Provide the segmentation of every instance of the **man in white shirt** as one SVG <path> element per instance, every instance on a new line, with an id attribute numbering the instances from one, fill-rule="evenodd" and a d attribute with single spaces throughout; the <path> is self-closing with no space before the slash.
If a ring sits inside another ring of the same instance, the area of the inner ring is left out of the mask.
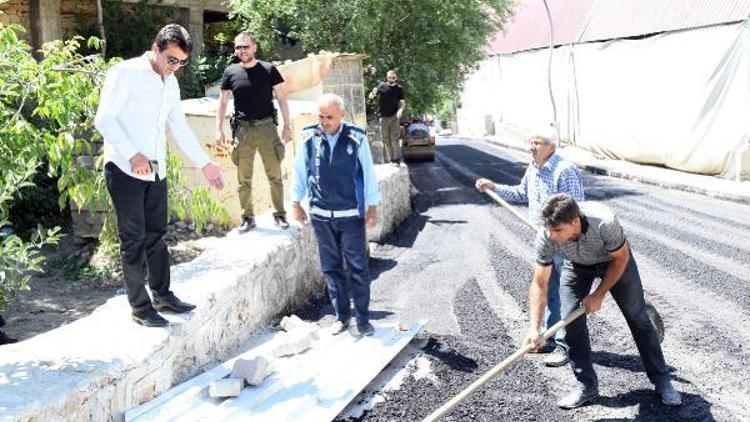
<path id="1" fill-rule="evenodd" d="M 108 71 L 94 125 L 104 137 L 105 180 L 116 211 L 124 280 L 134 321 L 142 325 L 154 327 L 166 326 L 168 322 L 156 311 L 188 312 L 194 309 L 194 305 L 180 301 L 170 290 L 169 252 L 163 238 L 166 233 L 168 215 L 167 204 L 165 124 L 169 125 L 173 137 L 183 151 L 202 171 L 209 185 L 220 190 L 224 184 L 220 169 L 210 161 L 187 124 L 181 105 L 179 86 L 173 73 L 181 67 L 187 65 L 192 46 L 190 35 L 182 26 L 170 24 L 160 30 L 150 50 L 141 56 L 117 64 Z M 148 270 L 148 283 L 153 296 L 153 303 L 145 288 L 146 266 Z"/>

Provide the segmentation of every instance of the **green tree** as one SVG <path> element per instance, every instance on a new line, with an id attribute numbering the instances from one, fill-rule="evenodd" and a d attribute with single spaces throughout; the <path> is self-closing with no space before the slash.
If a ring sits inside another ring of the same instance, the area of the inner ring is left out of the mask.
<path id="1" fill-rule="evenodd" d="M 396 67 L 407 92 L 407 104 L 412 112 L 426 112 L 435 110 L 447 99 L 457 95 L 466 74 L 474 69 L 477 63 L 485 57 L 487 41 L 501 26 L 509 12 L 510 0 L 408 0 L 228 0 L 228 4 L 237 16 L 245 22 L 245 27 L 254 32 L 266 50 L 273 48 L 273 41 L 283 29 L 290 36 L 300 40 L 306 52 L 322 50 L 366 53 L 369 57 L 367 63 L 377 70 L 366 78 L 368 92 L 379 79 L 384 80 L 386 70 Z"/>
<path id="2" fill-rule="evenodd" d="M 27 120 L 28 111 L 33 108 L 37 91 L 38 70 L 35 62 L 31 56 L 30 47 L 18 39 L 16 34 L 23 29 L 15 26 L 4 27 L 0 24 L 0 229 L 9 225 L 11 204 L 18 191 L 32 185 L 32 179 L 43 162 L 42 131 Z M 53 243 L 57 241 L 57 229 L 46 230 L 40 226 L 26 241 L 17 235 L 3 231 L 0 235 L 0 311 L 15 297 L 16 291 L 27 289 L 31 271 L 38 271 L 43 260 L 39 250 L 45 243 Z"/>

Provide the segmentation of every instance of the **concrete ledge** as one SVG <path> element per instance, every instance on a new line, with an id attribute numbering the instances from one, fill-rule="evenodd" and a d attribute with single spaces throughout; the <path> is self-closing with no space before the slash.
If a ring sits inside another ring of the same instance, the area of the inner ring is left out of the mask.
<path id="1" fill-rule="evenodd" d="M 234 232 L 224 238 L 202 239 L 206 249 L 195 261 L 172 267 L 172 286 L 179 297 L 198 305 L 197 311 L 185 316 L 164 314 L 172 322 L 168 328 L 145 328 L 131 322 L 128 304 L 124 295 L 112 298 L 91 315 L 18 344 L 3 346 L 0 350 L 0 420 L 44 421 L 121 420 L 124 411 L 148 400 L 196 374 L 234 356 L 253 333 L 294 306 L 304 302 L 323 287 L 316 242 L 309 226 L 282 231 L 273 228 L 270 214 L 259 218 L 259 228 L 242 236 Z M 380 223 L 370 236 L 379 240 L 400 223 L 409 211 L 409 187 L 407 167 L 376 166 L 384 202 L 379 213 Z"/>
<path id="2" fill-rule="evenodd" d="M 372 230 L 368 232 L 368 241 L 383 242 L 386 236 L 391 232 L 408 216 L 411 211 L 411 201 L 409 192 L 410 182 L 408 170 L 406 166 L 395 167 L 392 165 L 377 165 L 378 179 L 381 192 L 381 203 L 378 209 L 378 225 Z"/>

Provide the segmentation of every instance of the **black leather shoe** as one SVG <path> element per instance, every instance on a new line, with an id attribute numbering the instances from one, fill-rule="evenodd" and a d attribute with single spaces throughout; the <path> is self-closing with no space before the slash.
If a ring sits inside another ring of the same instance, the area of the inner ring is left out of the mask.
<path id="1" fill-rule="evenodd" d="M 274 215 L 275 225 L 278 227 L 285 230 L 289 228 L 289 224 L 284 215 L 276 215 L 275 217 Z"/>
<path id="2" fill-rule="evenodd" d="M 552 342 L 553 341 L 548 341 L 537 349 L 534 353 L 541 354 L 547 354 L 551 353 L 555 350 L 557 346 L 556 343 Z"/>
<path id="3" fill-rule="evenodd" d="M 184 302 L 180 300 L 173 294 L 169 294 L 169 295 L 161 297 L 159 296 L 155 296 L 153 302 L 153 306 L 155 310 L 159 312 L 168 311 L 176 313 L 186 313 L 193 310 L 197 307 L 192 304 Z"/>
<path id="4" fill-rule="evenodd" d="M 4 332 L 0 331 L 0 345 L 14 343 L 16 343 L 18 340 L 14 338 L 8 337 Z"/>
<path id="5" fill-rule="evenodd" d="M 672 386 L 671 382 L 667 381 L 666 383 L 659 388 L 655 389 L 660 396 L 662 403 L 668 406 L 681 406 L 682 402 L 681 394 Z"/>
<path id="6" fill-rule="evenodd" d="M 375 332 L 375 330 L 373 326 L 368 322 L 362 324 L 358 323 L 357 326 L 358 331 L 361 336 L 372 336 Z"/>
<path id="7" fill-rule="evenodd" d="M 572 409 L 577 408 L 591 402 L 593 400 L 598 397 L 598 389 L 594 388 L 584 389 L 576 388 L 573 392 L 559 400 L 557 404 L 559 408 L 568 409 Z"/>
<path id="8" fill-rule="evenodd" d="M 152 308 L 147 309 L 142 311 L 135 311 L 132 313 L 132 317 L 135 322 L 141 325 L 148 327 L 164 327 L 168 325 L 168 321 L 158 314 L 158 312 Z"/>
<path id="9" fill-rule="evenodd" d="M 252 217 L 244 217 L 242 222 L 238 228 L 238 231 L 241 233 L 247 232 L 247 231 L 251 230 L 256 227 L 256 223 L 254 218 Z"/>

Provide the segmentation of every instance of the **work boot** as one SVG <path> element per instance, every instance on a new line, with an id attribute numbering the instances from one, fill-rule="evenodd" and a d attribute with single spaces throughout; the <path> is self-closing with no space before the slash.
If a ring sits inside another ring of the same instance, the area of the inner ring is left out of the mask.
<path id="1" fill-rule="evenodd" d="M 585 388 L 578 387 L 569 394 L 558 401 L 557 406 L 564 409 L 572 409 L 577 408 L 586 404 L 598 397 L 598 388 Z"/>
<path id="2" fill-rule="evenodd" d="M 662 403 L 668 406 L 680 406 L 682 403 L 681 394 L 675 390 L 670 381 L 666 381 L 661 387 L 657 387 L 656 391 L 660 395 Z"/>
<path id="3" fill-rule="evenodd" d="M 184 302 L 178 299 L 174 294 L 171 293 L 165 296 L 154 296 L 153 304 L 154 310 L 161 312 L 166 311 L 170 311 L 176 313 L 186 313 L 193 310 L 197 307 L 192 304 Z"/>
<path id="4" fill-rule="evenodd" d="M 547 354 L 551 353 L 557 348 L 557 344 L 552 341 L 547 341 L 547 342 L 538 348 L 535 352 L 535 353 L 540 354 Z"/>
<path id="5" fill-rule="evenodd" d="M 164 327 L 168 325 L 168 321 L 158 314 L 156 310 L 151 307 L 149 307 L 141 311 L 133 311 L 132 315 L 132 319 L 137 323 L 144 326 L 149 327 Z"/>
<path id="6" fill-rule="evenodd" d="M 369 322 L 366 322 L 361 324 L 357 322 L 357 327 L 358 331 L 361 336 L 371 336 L 375 333 L 375 329 L 374 328 Z"/>
<path id="7" fill-rule="evenodd" d="M 545 357 L 543 361 L 545 366 L 552 367 L 559 367 L 565 365 L 569 362 L 569 358 L 564 348 L 558 346 L 549 354 Z"/>
<path id="8" fill-rule="evenodd" d="M 287 220 L 286 219 L 285 215 L 274 215 L 275 225 L 280 228 L 285 230 L 289 228 L 289 224 Z"/>
<path id="9" fill-rule="evenodd" d="M 6 335 L 4 332 L 0 331 L 0 345 L 14 343 L 16 343 L 18 340 L 14 338 L 12 338 Z"/>
<path id="10" fill-rule="evenodd" d="M 335 322 L 331 327 L 331 333 L 334 335 L 338 335 L 343 333 L 346 332 L 350 324 L 350 319 L 346 319 L 344 320 L 340 320 Z"/>
<path id="11" fill-rule="evenodd" d="M 238 232 L 243 233 L 247 232 L 251 230 L 256 227 L 256 223 L 254 217 L 243 217 L 243 221 L 242 222 L 238 228 Z"/>

